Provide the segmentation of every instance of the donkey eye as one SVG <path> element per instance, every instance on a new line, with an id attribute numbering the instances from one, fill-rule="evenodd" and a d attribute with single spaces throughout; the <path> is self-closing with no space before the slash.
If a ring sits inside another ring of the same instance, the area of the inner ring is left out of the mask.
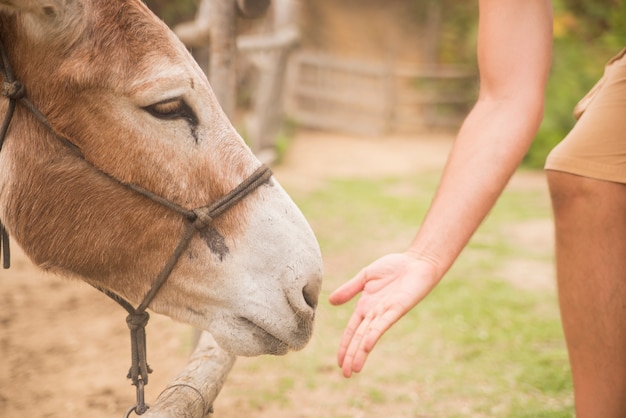
<path id="1" fill-rule="evenodd" d="M 174 99 L 170 99 L 144 107 L 144 109 L 154 117 L 165 120 L 184 119 L 194 124 L 197 124 L 197 118 L 193 111 L 183 99 L 178 98 Z"/>
<path id="2" fill-rule="evenodd" d="M 149 107 L 149 111 L 156 116 L 161 117 L 175 117 L 181 113 L 182 107 L 182 101 L 178 100 L 173 100 L 175 101 L 170 101 L 158 103 L 153 105 Z"/>

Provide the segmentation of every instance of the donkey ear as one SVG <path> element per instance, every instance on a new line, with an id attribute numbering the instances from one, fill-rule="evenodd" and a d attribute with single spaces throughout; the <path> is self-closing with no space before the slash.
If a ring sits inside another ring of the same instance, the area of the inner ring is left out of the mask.
<path id="1" fill-rule="evenodd" d="M 60 12 L 64 2 L 56 0 L 0 0 L 0 5 L 9 10 L 31 14 L 37 16 L 49 19 L 54 19 Z"/>
<path id="2" fill-rule="evenodd" d="M 0 12 L 6 11 L 20 14 L 25 17 L 25 23 L 31 27 L 36 34 L 45 36 L 49 35 L 51 31 L 64 31 L 73 24 L 80 20 L 83 15 L 83 7 L 82 0 L 0 0 Z"/>

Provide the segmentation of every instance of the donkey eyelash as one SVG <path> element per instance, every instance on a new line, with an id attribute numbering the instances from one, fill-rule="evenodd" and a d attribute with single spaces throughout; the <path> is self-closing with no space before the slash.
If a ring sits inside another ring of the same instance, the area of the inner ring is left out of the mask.
<path id="1" fill-rule="evenodd" d="M 177 98 L 175 99 L 170 99 L 144 107 L 143 109 L 158 119 L 167 120 L 184 119 L 194 125 L 198 125 L 198 120 L 195 114 L 188 104 L 183 99 Z"/>

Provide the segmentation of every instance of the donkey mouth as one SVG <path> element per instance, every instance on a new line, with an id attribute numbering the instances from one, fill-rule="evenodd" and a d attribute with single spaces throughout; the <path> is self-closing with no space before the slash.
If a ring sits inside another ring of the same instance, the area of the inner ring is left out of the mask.
<path id="1" fill-rule="evenodd" d="M 299 348 L 299 345 L 295 346 L 284 339 L 284 337 L 279 336 L 275 333 L 267 329 L 267 327 L 259 323 L 245 317 L 239 317 L 238 319 L 242 326 L 248 329 L 248 331 L 253 338 L 260 344 L 265 347 L 267 354 L 276 355 L 283 355 L 292 350 Z"/>

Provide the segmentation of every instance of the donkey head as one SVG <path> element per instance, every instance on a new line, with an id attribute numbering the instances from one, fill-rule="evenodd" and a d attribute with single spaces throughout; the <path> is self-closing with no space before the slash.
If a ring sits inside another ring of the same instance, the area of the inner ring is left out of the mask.
<path id="1" fill-rule="evenodd" d="M 143 298 L 177 244 L 187 221 L 180 215 L 124 187 L 119 182 L 135 184 L 189 210 L 209 204 L 229 192 L 260 165 L 221 110 L 202 71 L 173 33 L 138 0 L 0 0 L 0 38 L 6 47 L 16 78 L 25 85 L 27 97 L 46 116 L 54 135 L 21 106 L 17 107 L 0 159 L 0 218 L 31 259 L 44 269 L 80 279 L 137 303 Z M 321 285 L 321 259 L 318 244 L 304 217 L 273 177 L 195 236 L 149 308 L 211 332 L 223 348 L 239 355 L 278 354 L 303 347 L 311 336 L 315 308 Z M 6 111 L 7 102 L 0 99 L 0 116 Z M 58 139 L 66 138 L 79 152 Z"/>

